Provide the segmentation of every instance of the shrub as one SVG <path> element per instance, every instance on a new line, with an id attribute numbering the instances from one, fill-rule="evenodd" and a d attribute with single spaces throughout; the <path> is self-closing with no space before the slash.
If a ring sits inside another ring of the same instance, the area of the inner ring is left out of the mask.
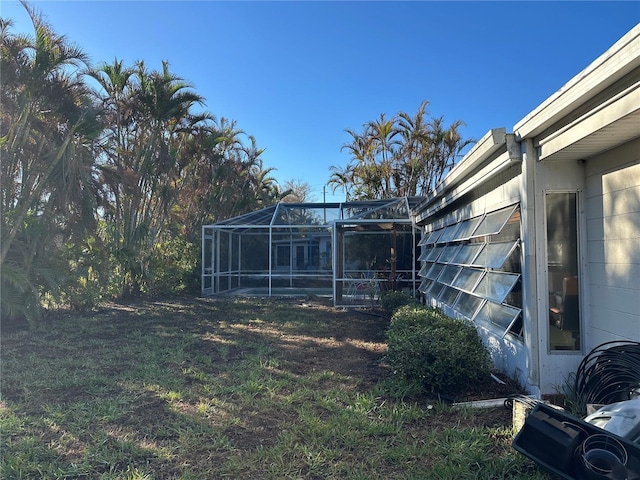
<path id="1" fill-rule="evenodd" d="M 386 358 L 394 372 L 410 383 L 419 383 L 427 392 L 454 395 L 464 392 L 472 391 L 490 376 L 491 368 L 490 356 L 474 326 L 461 321 L 447 317 L 438 310 L 428 307 L 414 307 L 406 306 L 399 309 L 394 315 L 387 333 L 388 352 Z"/>
<path id="2" fill-rule="evenodd" d="M 383 293 L 381 297 L 380 302 L 382 308 L 387 315 L 393 315 L 400 307 L 408 305 L 417 305 L 417 301 L 409 294 L 404 292 L 398 291 L 389 291 Z"/>
<path id="3" fill-rule="evenodd" d="M 198 268 L 199 253 L 198 253 L 199 245 L 195 245 L 182 238 L 176 236 L 155 245 L 149 264 L 149 272 L 146 279 L 145 292 L 155 296 L 170 295 L 198 291 L 200 278 Z"/>

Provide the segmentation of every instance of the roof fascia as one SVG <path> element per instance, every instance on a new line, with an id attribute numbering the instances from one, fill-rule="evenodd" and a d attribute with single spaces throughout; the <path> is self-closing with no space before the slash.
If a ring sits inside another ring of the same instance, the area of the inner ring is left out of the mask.
<path id="1" fill-rule="evenodd" d="M 574 77 L 560 89 L 514 126 L 514 132 L 519 140 L 534 137 L 545 130 L 575 109 L 608 87 L 640 65 L 640 24 L 638 24 L 586 68 Z"/>
<path id="2" fill-rule="evenodd" d="M 463 158 L 430 193 L 425 200 L 417 205 L 414 210 L 414 214 L 422 211 L 437 198 L 443 196 L 447 191 L 452 189 L 466 178 L 484 162 L 488 159 L 506 143 L 507 134 L 505 127 L 490 130 L 485 134 Z"/>
<path id="3" fill-rule="evenodd" d="M 514 135 L 510 134 L 510 143 L 514 147 L 509 149 L 459 185 L 445 194 L 433 199 L 429 206 L 418 213 L 415 217 L 416 223 L 422 223 L 430 217 L 439 212 L 458 199 L 483 184 L 496 177 L 512 165 L 522 161 L 522 157 L 517 150 L 517 142 L 513 139 Z"/>

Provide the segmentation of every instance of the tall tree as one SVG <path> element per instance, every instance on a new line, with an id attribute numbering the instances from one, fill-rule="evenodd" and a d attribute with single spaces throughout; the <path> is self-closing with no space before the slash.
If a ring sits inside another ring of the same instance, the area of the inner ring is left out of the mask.
<path id="1" fill-rule="evenodd" d="M 343 189 L 348 199 L 361 199 L 388 198 L 398 196 L 413 196 L 423 194 L 435 186 L 455 163 L 463 151 L 473 140 L 463 139 L 459 130 L 465 123 L 457 121 L 446 127 L 442 116 L 431 120 L 427 115 L 428 102 L 423 101 L 414 116 L 401 112 L 388 121 L 383 113 L 379 119 L 366 123 L 361 133 L 351 130 L 345 130 L 351 138 L 342 148 L 350 153 L 351 157 L 346 167 L 332 166 L 329 183 L 335 189 Z"/>
<path id="2" fill-rule="evenodd" d="M 365 129 L 365 134 L 373 155 L 373 160 L 368 167 L 374 171 L 376 175 L 374 177 L 379 184 L 377 187 L 378 193 L 377 197 L 386 198 L 394 196 L 397 186 L 393 182 L 393 173 L 397 168 L 398 160 L 398 149 L 400 145 L 396 137 L 400 133 L 396 125 L 395 118 L 387 120 L 384 114 L 381 114 L 379 119 L 368 123 Z"/>
<path id="3" fill-rule="evenodd" d="M 45 292 L 54 292 L 63 280 L 64 268 L 61 255 L 63 245 L 93 223 L 97 192 L 93 168 L 95 142 L 101 128 L 79 72 L 87 60 L 80 48 L 69 43 L 64 36 L 57 35 L 35 10 L 23 3 L 31 19 L 34 31 L 33 37 L 11 33 L 12 22 L 1 20 L 0 84 L 1 88 L 0 154 L 2 158 L 0 171 L 1 199 L 0 231 L 1 235 L 0 262 L 2 269 L 2 311 L 8 314 L 36 319 L 40 311 L 40 295 Z"/>
<path id="4" fill-rule="evenodd" d="M 207 127 L 208 114 L 195 114 L 192 108 L 203 103 L 203 98 L 193 91 L 191 85 L 170 72 L 168 62 L 163 62 L 161 71 L 149 71 L 141 61 L 132 68 L 126 68 L 116 59 L 112 65 L 106 64 L 88 74 L 97 81 L 95 95 L 101 102 L 110 121 L 104 140 L 100 167 L 110 203 L 105 210 L 105 234 L 111 247 L 121 285 L 121 295 L 136 294 L 149 276 L 148 265 L 156 243 L 168 227 L 174 207 L 177 203 L 182 189 L 189 184 L 184 180 L 194 160 L 194 142 Z"/>
<path id="5" fill-rule="evenodd" d="M 285 203 L 299 203 L 310 202 L 311 190 L 311 186 L 310 184 L 299 179 L 298 180 L 290 179 L 285 182 L 283 186 L 284 191 L 282 201 Z"/>
<path id="6" fill-rule="evenodd" d="M 428 101 L 422 101 L 414 117 L 405 112 L 399 112 L 397 121 L 399 130 L 402 137 L 402 147 L 401 154 L 405 161 L 401 168 L 397 170 L 395 180 L 396 184 L 401 185 L 401 195 L 413 195 L 422 190 L 420 187 L 421 181 L 431 185 L 435 165 L 428 154 L 428 147 L 432 142 L 429 120 L 427 116 Z"/>
<path id="7" fill-rule="evenodd" d="M 463 138 L 460 132 L 460 128 L 466 124 L 459 120 L 454 122 L 447 127 L 445 125 L 443 117 L 438 117 L 431 120 L 430 124 L 430 135 L 431 141 L 426 144 L 428 157 L 432 166 L 428 176 L 425 175 L 419 185 L 420 191 L 425 191 L 434 187 L 443 179 L 446 174 L 455 164 L 460 157 L 463 150 L 468 146 L 475 142 L 475 140 Z"/>

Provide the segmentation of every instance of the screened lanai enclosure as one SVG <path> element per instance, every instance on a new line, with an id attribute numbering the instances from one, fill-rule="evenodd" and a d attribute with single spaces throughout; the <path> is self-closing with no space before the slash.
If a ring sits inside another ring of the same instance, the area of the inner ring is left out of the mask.
<path id="1" fill-rule="evenodd" d="M 281 203 L 253 212 L 202 227 L 202 295 L 227 293 L 263 296 L 280 296 L 315 295 L 332 297 L 336 306 L 367 306 L 378 300 L 385 290 L 400 290 L 415 293 L 417 288 L 417 243 L 420 231 L 413 221 L 411 211 L 422 200 L 416 196 L 390 199 L 333 203 Z"/>

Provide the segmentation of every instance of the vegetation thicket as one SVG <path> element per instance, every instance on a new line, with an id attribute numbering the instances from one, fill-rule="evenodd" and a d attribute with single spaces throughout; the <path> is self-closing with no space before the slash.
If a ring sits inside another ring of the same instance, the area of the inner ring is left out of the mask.
<path id="1" fill-rule="evenodd" d="M 22 2 L 33 23 L 33 35 L 14 33 L 11 19 L 0 18 L 0 232 L 1 302 L 3 316 L 37 322 L 44 304 L 90 309 L 107 299 L 179 292 L 197 286 L 200 226 L 270 205 L 288 197 L 302 202 L 310 187 L 292 181 L 285 183 L 286 191 L 274 180 L 272 168 L 265 166 L 256 138 L 240 129 L 235 121 L 204 111 L 205 99 L 187 82 L 172 71 L 167 61 L 157 71 L 140 60 L 129 66 L 118 59 L 92 67 L 82 49 L 55 31 L 30 4 Z M 400 113 L 391 123 L 373 122 L 363 135 L 351 133 L 354 141 L 349 147 L 358 163 L 333 171 L 333 187 L 343 187 L 350 198 L 413 194 L 439 178 L 452 163 L 461 147 L 467 144 L 458 134 L 459 121 L 445 129 L 440 119 L 427 122 L 424 102 L 415 117 Z"/>

